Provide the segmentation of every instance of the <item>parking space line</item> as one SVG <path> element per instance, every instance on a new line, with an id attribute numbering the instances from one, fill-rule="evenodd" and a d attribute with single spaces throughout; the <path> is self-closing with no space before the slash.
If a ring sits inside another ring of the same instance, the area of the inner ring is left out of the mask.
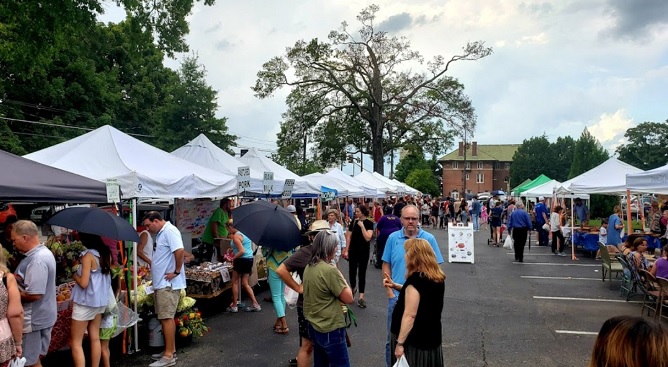
<path id="1" fill-rule="evenodd" d="M 598 335 L 598 332 L 579 331 L 563 330 L 555 330 L 555 333 L 562 334 L 566 334 L 585 335 L 590 335 L 594 336 Z"/>
<path id="2" fill-rule="evenodd" d="M 556 266 L 571 266 L 590 267 L 601 267 L 601 265 L 599 264 L 588 264 L 568 263 L 538 263 L 526 262 L 518 263 L 518 264 L 525 265 L 535 265 Z"/>
<path id="3" fill-rule="evenodd" d="M 533 296 L 534 299 L 554 300 L 571 301 L 581 301 L 602 302 L 625 303 L 642 303 L 642 301 L 628 301 L 621 299 L 604 299 L 588 298 L 568 297 L 564 297 L 542 296 Z"/>
<path id="4" fill-rule="evenodd" d="M 601 278 L 597 278 L 577 277 L 560 277 L 540 276 L 520 276 L 521 278 L 528 279 L 542 279 L 563 280 L 584 280 L 597 281 L 601 282 Z"/>
<path id="5" fill-rule="evenodd" d="M 525 256 L 556 256 L 552 253 L 529 253 L 525 252 L 524 255 Z M 514 252 L 508 252 L 507 255 L 514 255 Z"/>

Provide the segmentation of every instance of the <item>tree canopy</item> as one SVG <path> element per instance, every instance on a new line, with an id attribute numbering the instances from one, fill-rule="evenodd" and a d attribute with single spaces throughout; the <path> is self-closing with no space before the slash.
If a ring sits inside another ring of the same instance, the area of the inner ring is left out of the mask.
<path id="1" fill-rule="evenodd" d="M 644 170 L 649 170 L 663 166 L 668 163 L 668 145 L 665 144 L 668 140 L 668 120 L 665 122 L 644 122 L 639 124 L 635 127 L 628 129 L 625 133 L 626 143 L 619 146 L 616 151 L 619 155 L 619 159 L 631 165 Z"/>
<path id="2" fill-rule="evenodd" d="M 357 36 L 350 32 L 347 22 L 343 22 L 340 29 L 331 31 L 326 42 L 315 39 L 309 41 L 299 40 L 282 56 L 275 57 L 264 64 L 252 89 L 258 98 L 266 98 L 282 87 L 299 88 L 298 97 L 305 101 L 299 105 L 318 106 L 313 117 L 315 125 L 310 127 L 315 147 L 331 144 L 313 157 L 330 164 L 342 161 L 345 150 L 352 149 L 351 153 L 363 152 L 372 156 L 375 172 L 384 173 L 384 156 L 410 142 L 422 145 L 431 153 L 439 153 L 451 144 L 451 135 L 447 133 L 447 129 L 474 129 L 476 118 L 471 101 L 464 93 L 464 85 L 446 74 L 453 62 L 464 60 L 477 60 L 491 54 L 492 50 L 482 42 L 472 42 L 466 45 L 461 53 L 448 59 L 438 56 L 426 64 L 426 72 L 417 73 L 410 70 L 411 66 L 424 64 L 423 55 L 411 49 L 407 38 L 389 35 L 374 28 L 374 22 L 379 6 L 371 5 L 361 11 L 357 18 L 361 25 Z M 304 139 L 302 135 L 282 135 L 278 138 Z M 283 124 L 293 124 L 289 118 Z M 288 109 L 295 107 L 288 102 Z M 317 102 L 308 104 L 309 99 Z"/>
<path id="3" fill-rule="evenodd" d="M 550 143 L 545 134 L 541 136 L 525 139 L 518 149 L 513 157 L 513 161 L 510 174 L 510 181 L 511 187 L 515 187 L 527 179 L 533 179 L 543 174 L 558 181 L 565 181 L 568 177 L 570 170 L 576 143 L 571 136 L 559 137 L 554 143 Z"/>
<path id="4" fill-rule="evenodd" d="M 234 137 L 227 134 L 225 119 L 214 117 L 217 109 L 216 92 L 204 82 L 205 71 L 194 57 L 186 57 L 178 72 L 163 66 L 164 56 L 187 50 L 183 38 L 188 29 L 186 19 L 195 0 L 119 0 L 114 2 L 125 7 L 127 19 L 117 24 L 98 23 L 95 17 L 105 9 L 101 0 L 65 0 L 56 2 L 14 1 L 0 2 L 0 132 L 3 136 L 0 148 L 18 154 L 29 153 L 74 137 L 103 125 L 108 124 L 163 149 L 176 148 L 203 132 L 222 148 L 228 148 Z"/>
<path id="5" fill-rule="evenodd" d="M 568 179 L 573 178 L 597 166 L 605 161 L 609 158 L 608 152 L 603 148 L 598 140 L 585 128 L 576 143 L 573 155 L 573 158 Z"/>
<path id="6" fill-rule="evenodd" d="M 406 178 L 405 183 L 415 189 L 418 190 L 424 194 L 429 194 L 433 196 L 437 196 L 440 195 L 440 191 L 438 183 L 435 178 L 432 171 L 428 168 L 414 169 Z"/>

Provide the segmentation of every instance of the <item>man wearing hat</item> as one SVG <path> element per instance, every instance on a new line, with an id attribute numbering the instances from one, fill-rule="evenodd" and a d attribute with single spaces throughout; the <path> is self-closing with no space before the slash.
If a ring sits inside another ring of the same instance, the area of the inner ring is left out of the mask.
<path id="1" fill-rule="evenodd" d="M 549 221 L 549 212 L 544 202 L 545 198 L 541 195 L 538 200 L 539 200 L 534 209 L 536 220 L 536 225 L 539 236 L 539 246 L 548 246 L 548 235 L 549 237 L 548 229 L 543 228 Z"/>
<path id="2" fill-rule="evenodd" d="M 310 245 L 318 232 L 324 230 L 330 230 L 330 226 L 328 222 L 324 220 L 316 220 L 311 225 L 308 232 L 304 233 L 309 237 L 309 245 L 301 247 L 300 249 L 287 259 L 277 268 L 276 272 L 283 282 L 289 287 L 299 293 L 297 304 L 298 321 L 300 341 L 300 348 L 296 359 L 290 361 L 290 367 L 303 367 L 312 366 L 312 360 L 313 346 L 308 334 L 308 321 L 305 319 L 303 311 L 303 287 L 293 279 L 291 273 L 296 272 L 302 280 L 303 278 L 303 273 L 311 258 L 312 254 L 312 247 Z"/>

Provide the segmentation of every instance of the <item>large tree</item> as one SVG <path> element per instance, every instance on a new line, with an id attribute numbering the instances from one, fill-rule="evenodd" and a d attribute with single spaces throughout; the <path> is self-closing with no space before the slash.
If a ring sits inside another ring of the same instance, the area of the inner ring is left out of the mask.
<path id="1" fill-rule="evenodd" d="M 482 42 L 473 42 L 466 45 L 461 53 L 447 60 L 439 55 L 426 64 L 426 72 L 414 73 L 409 67 L 425 62 L 419 52 L 412 50 L 406 38 L 388 35 L 374 28 L 374 22 L 379 6 L 371 5 L 360 12 L 357 18 L 361 24 L 358 36 L 352 35 L 345 21 L 339 30 L 331 31 L 326 43 L 317 39 L 297 41 L 293 47 L 289 47 L 285 56 L 273 58 L 264 65 L 253 88 L 257 97 L 267 98 L 280 88 L 286 86 L 304 90 L 303 97 L 326 101 L 317 120 L 319 124 L 331 123 L 330 116 L 337 116 L 334 121 L 346 123 L 341 128 L 347 129 L 350 124 L 360 126 L 364 136 L 333 136 L 329 138 L 339 140 L 338 146 L 352 147 L 372 156 L 375 172 L 384 173 L 384 157 L 389 152 L 403 146 L 408 142 L 430 144 L 431 150 L 442 150 L 448 142 L 447 128 L 457 129 L 465 126 L 472 131 L 475 126 L 475 114 L 470 100 L 463 92 L 463 85 L 453 78 L 445 75 L 452 63 L 461 60 L 477 60 L 487 56 L 493 51 Z M 341 152 L 336 152 L 336 159 L 342 156 Z"/>
<path id="2" fill-rule="evenodd" d="M 608 152 L 604 149 L 598 140 L 585 128 L 576 143 L 575 146 L 572 163 L 569 175 L 569 179 L 577 176 L 599 165 L 609 158 Z"/>
<path id="3" fill-rule="evenodd" d="M 625 133 L 625 137 L 628 143 L 618 146 L 617 151 L 620 160 L 643 170 L 648 170 L 660 167 L 668 163 L 668 146 L 666 143 L 668 140 L 668 120 L 665 122 L 644 122 L 639 124 L 635 127 L 628 129 Z"/>
<path id="4" fill-rule="evenodd" d="M 552 154 L 551 145 L 546 135 L 536 137 L 532 137 L 524 140 L 513 156 L 512 165 L 510 172 L 510 186 L 515 187 L 527 179 L 533 179 L 544 173 L 545 168 L 549 166 L 552 160 Z"/>

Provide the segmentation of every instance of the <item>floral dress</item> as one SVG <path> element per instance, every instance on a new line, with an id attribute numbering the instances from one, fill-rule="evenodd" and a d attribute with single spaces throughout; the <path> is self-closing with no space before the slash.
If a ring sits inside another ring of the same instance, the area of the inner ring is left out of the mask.
<path id="1" fill-rule="evenodd" d="M 0 351 L 0 366 L 6 366 L 16 352 L 12 331 L 7 318 L 8 304 L 9 299 L 6 284 L 5 274 L 0 272 Z"/>

